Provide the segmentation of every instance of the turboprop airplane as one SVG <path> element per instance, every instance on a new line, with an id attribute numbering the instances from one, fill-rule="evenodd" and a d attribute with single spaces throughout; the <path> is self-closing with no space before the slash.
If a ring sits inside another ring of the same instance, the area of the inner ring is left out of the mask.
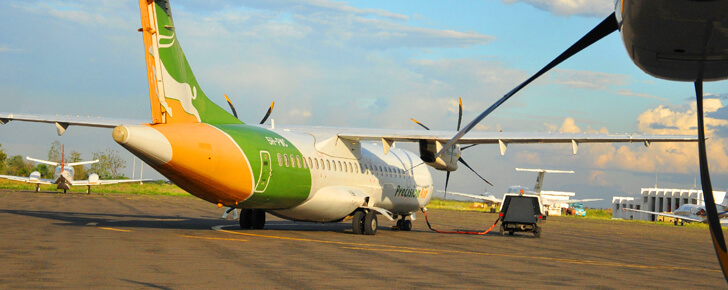
<path id="1" fill-rule="evenodd" d="M 53 179 L 43 179 L 39 171 L 33 171 L 28 177 L 4 175 L 0 175 L 0 178 L 36 184 L 35 192 L 39 192 L 41 184 L 56 184 L 58 189 L 62 189 L 66 193 L 71 186 L 87 186 L 87 193 L 91 194 L 91 186 L 121 183 L 147 181 L 139 179 L 133 180 L 128 179 L 120 180 L 100 180 L 98 174 L 93 173 L 89 175 L 88 180 L 74 180 L 75 171 L 73 167 L 74 166 L 97 163 L 99 160 L 86 161 L 66 163 L 64 157 L 63 152 L 61 162 L 55 162 L 27 157 L 27 160 L 50 165 L 55 167 Z"/>
<path id="2" fill-rule="evenodd" d="M 576 143 L 623 142 L 696 142 L 696 136 L 616 134 L 525 133 L 477 132 L 461 139 L 456 143 L 442 147 L 455 131 L 436 131 L 274 126 L 244 123 L 211 101 L 201 89 L 180 46 L 168 0 L 140 0 L 142 28 L 152 115 L 151 124 L 119 123 L 86 119 L 73 120 L 42 116 L 0 114 L 0 121 L 21 120 L 54 123 L 58 126 L 79 125 L 113 128 L 113 139 L 189 193 L 214 204 L 242 209 L 239 220 L 242 229 L 262 229 L 265 224 L 266 213 L 294 221 L 336 222 L 351 218 L 353 232 L 357 234 L 375 234 L 377 229 L 377 213 L 396 223 L 398 229 L 410 231 L 416 210 L 424 210 L 432 197 L 432 177 L 424 164 L 443 171 L 456 171 L 461 152 L 459 144 L 499 144 L 503 154 L 507 144 L 550 143 L 572 144 L 576 152 Z M 419 153 L 395 148 L 394 142 L 414 142 L 419 144 Z"/>
<path id="3" fill-rule="evenodd" d="M 705 198 L 708 222 L 714 247 L 725 278 L 728 283 L 728 248 L 721 227 L 711 184 L 707 157 L 703 101 L 703 81 L 718 81 L 728 79 L 728 33 L 728 1 L 710 0 L 615 0 L 615 11 L 574 44 L 536 73 L 520 84 L 479 115 L 449 140 L 434 156 L 439 157 L 445 154 L 445 149 L 456 144 L 484 118 L 530 83 L 562 62 L 610 34 L 619 30 L 625 47 L 632 62 L 649 75 L 666 80 L 693 82 L 696 95 L 698 119 L 698 143 L 702 190 L 706 193 Z"/>
<path id="4" fill-rule="evenodd" d="M 529 194 L 539 196 L 545 212 L 549 214 L 555 213 L 557 210 L 560 215 L 560 206 L 563 204 L 568 204 L 581 203 L 593 201 L 599 201 L 604 199 L 594 199 L 568 200 L 549 198 L 549 196 L 566 195 L 573 195 L 573 192 L 546 191 L 542 191 L 545 173 L 574 173 L 574 171 L 548 170 L 542 169 L 529 169 L 515 168 L 516 171 L 534 172 L 538 172 L 537 178 L 533 190 L 519 185 L 509 187 L 507 194 Z M 464 193 L 450 192 L 451 193 L 460 196 L 481 200 L 487 203 L 497 205 L 502 204 L 502 199 L 499 199 L 492 195 L 476 195 Z"/>
<path id="5" fill-rule="evenodd" d="M 649 211 L 629 208 L 624 208 L 621 210 L 664 216 L 675 218 L 675 225 L 678 225 L 678 220 L 681 225 L 685 222 L 695 222 L 706 223 L 708 222 L 706 206 L 705 205 L 683 204 L 676 209 L 671 213 Z M 718 216 L 721 218 L 728 217 L 728 193 L 721 204 L 717 204 L 716 211 L 719 211 Z"/>

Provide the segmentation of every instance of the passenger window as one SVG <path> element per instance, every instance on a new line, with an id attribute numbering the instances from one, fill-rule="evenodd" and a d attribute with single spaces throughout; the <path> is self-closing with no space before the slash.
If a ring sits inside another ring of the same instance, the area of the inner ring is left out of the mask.
<path id="1" fill-rule="evenodd" d="M 337 165 L 338 171 L 342 171 L 341 161 L 337 161 L 338 167 Z"/>
<path id="2" fill-rule="evenodd" d="M 295 159 L 294 155 L 289 155 L 291 166 L 292 167 L 296 167 Z"/>
<path id="3" fill-rule="evenodd" d="M 352 165 L 349 161 L 348 163 L 349 171 L 353 173 L 354 172 L 353 169 Z"/>
<path id="4" fill-rule="evenodd" d="M 347 173 L 349 172 L 349 171 L 346 165 L 346 162 L 344 162 L 343 167 L 343 171 Z"/>
<path id="5" fill-rule="evenodd" d="M 313 169 L 313 163 L 311 158 L 309 156 L 308 159 L 308 167 L 312 169 Z"/>
<path id="6" fill-rule="evenodd" d="M 278 164 L 279 166 L 283 166 L 283 164 L 282 157 L 280 153 L 277 153 Z"/>
<path id="7" fill-rule="evenodd" d="M 331 170 L 331 167 L 330 162 L 327 158 L 326 163 L 326 168 L 327 170 Z"/>
<path id="8" fill-rule="evenodd" d="M 319 163 L 318 159 L 314 158 L 313 160 L 315 164 L 316 169 L 318 170 L 320 167 L 319 168 Z"/>
<path id="9" fill-rule="evenodd" d="M 300 168 L 302 167 L 300 157 L 299 155 L 296 155 L 296 159 L 297 163 L 296 161 L 298 167 Z"/>
<path id="10" fill-rule="evenodd" d="M 287 154 L 284 154 L 283 156 L 284 162 L 286 167 L 289 167 L 289 160 Z"/>

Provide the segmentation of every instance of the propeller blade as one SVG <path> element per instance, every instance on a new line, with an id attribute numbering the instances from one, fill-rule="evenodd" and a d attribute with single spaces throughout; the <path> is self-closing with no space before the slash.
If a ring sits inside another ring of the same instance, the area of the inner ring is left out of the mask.
<path id="1" fill-rule="evenodd" d="M 617 30 L 619 26 L 614 12 L 578 41 L 557 57 L 535 74 L 512 90 L 505 95 L 490 107 L 478 116 L 461 130 L 448 142 L 444 145 L 442 150 L 436 154 L 436 158 L 441 156 L 447 148 L 453 145 L 488 115 L 516 93 L 546 72 L 577 53 L 606 36 Z"/>
<path id="2" fill-rule="evenodd" d="M 427 130 L 431 130 L 428 127 L 416 120 L 411 118 L 411 120 L 422 127 Z"/>
<path id="3" fill-rule="evenodd" d="M 261 120 L 259 124 L 264 124 L 265 122 L 271 114 L 274 107 L 275 102 L 273 101 L 266 114 L 262 120 Z"/>
<path id="4" fill-rule="evenodd" d="M 452 172 L 448 171 L 446 173 L 446 179 L 444 191 L 445 192 L 444 195 L 444 199 L 446 199 L 447 195 L 447 189 L 449 181 L 450 175 L 450 173 Z"/>
<path id="5" fill-rule="evenodd" d="M 475 171 L 470 165 L 466 163 L 462 157 L 457 161 L 459 161 L 468 168 L 479 177 L 488 184 L 492 186 L 494 185 L 488 181 Z"/>
<path id="6" fill-rule="evenodd" d="M 719 263 L 723 271 L 724 276 L 728 281 L 728 268 L 725 267 L 728 265 L 728 250 L 726 246 L 725 239 L 720 223 L 720 219 L 717 210 L 710 178 L 706 147 L 704 127 L 703 95 L 702 78 L 698 78 L 694 85 L 696 93 L 698 116 L 698 134 L 699 156 L 699 162 L 701 182 L 708 219 L 708 223 L 713 243 Z"/>
<path id="7" fill-rule="evenodd" d="M 224 95 L 224 96 L 232 111 L 233 115 L 237 118 L 238 118 L 238 116 L 234 107 L 232 103 L 227 96 L 228 95 Z"/>
<path id="8" fill-rule="evenodd" d="M 460 97 L 459 98 L 459 113 L 457 127 L 456 131 L 460 131 L 461 124 L 463 111 L 462 101 Z"/>

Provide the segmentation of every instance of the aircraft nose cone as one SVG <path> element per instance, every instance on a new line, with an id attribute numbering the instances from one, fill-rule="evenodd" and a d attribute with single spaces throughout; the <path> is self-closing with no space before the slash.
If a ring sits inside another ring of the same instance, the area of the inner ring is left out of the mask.
<path id="1" fill-rule="evenodd" d="M 129 135 L 128 129 L 124 126 L 118 126 L 113 130 L 112 135 L 113 138 L 117 143 L 122 144 L 126 143 L 127 139 Z"/>
<path id="2" fill-rule="evenodd" d="M 139 126 L 122 126 L 115 127 L 111 135 L 115 141 L 135 155 L 148 162 L 158 165 L 162 165 L 168 163 L 172 158 L 172 146 L 166 137 L 157 130 L 152 127 L 143 125 Z"/>

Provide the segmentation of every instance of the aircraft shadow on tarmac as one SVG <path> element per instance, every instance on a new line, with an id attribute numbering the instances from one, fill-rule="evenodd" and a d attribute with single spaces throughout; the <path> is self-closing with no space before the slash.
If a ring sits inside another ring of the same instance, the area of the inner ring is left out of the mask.
<path id="1" fill-rule="evenodd" d="M 102 226 L 122 228 L 176 229 L 195 230 L 210 230 L 212 227 L 222 225 L 224 230 L 240 230 L 237 221 L 225 220 L 214 218 L 207 218 L 161 215 L 136 215 L 101 213 L 66 212 L 60 211 L 9 210 L 0 210 L 0 214 L 18 215 L 59 221 L 58 226 Z M 269 230 L 296 231 L 322 231 L 346 233 L 351 233 L 351 225 L 347 223 L 329 223 L 323 224 L 319 223 L 270 220 L 266 223 L 266 227 L 263 231 Z M 380 229 L 387 229 L 383 225 Z M 262 231 L 260 230 L 245 230 L 249 231 Z"/>

